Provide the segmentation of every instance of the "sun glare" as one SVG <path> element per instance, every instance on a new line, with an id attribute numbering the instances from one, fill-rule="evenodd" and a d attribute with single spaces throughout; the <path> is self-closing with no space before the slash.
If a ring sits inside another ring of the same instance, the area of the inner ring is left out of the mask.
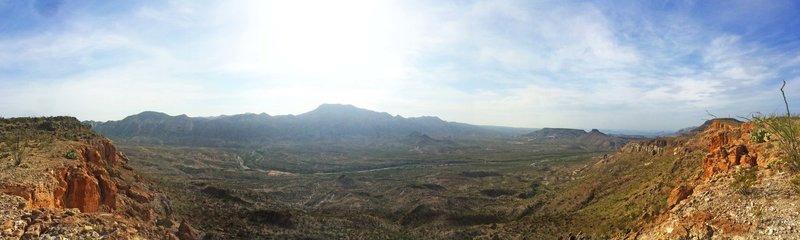
<path id="1" fill-rule="evenodd" d="M 398 35 L 396 17 L 391 14 L 390 4 L 373 1 L 318 1 L 303 0 L 299 1 L 257 1 L 246 7 L 244 42 L 248 43 L 237 47 L 246 51 L 250 59 L 258 60 L 267 68 L 280 68 L 275 70 L 283 73 L 296 74 L 310 73 L 347 74 L 352 71 L 369 69 L 385 62 L 387 49 L 396 43 Z"/>

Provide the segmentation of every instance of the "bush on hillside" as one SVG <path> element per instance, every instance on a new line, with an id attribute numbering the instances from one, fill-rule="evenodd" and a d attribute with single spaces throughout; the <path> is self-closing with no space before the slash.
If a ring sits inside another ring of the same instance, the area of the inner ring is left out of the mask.
<path id="1" fill-rule="evenodd" d="M 775 139 L 778 143 L 779 150 L 786 156 L 785 159 L 792 170 L 800 170 L 800 123 L 798 122 L 800 118 L 793 116 L 761 115 L 763 116 L 754 116 L 753 121 L 759 129 L 762 129 L 769 134 L 767 140 Z"/>
<path id="2" fill-rule="evenodd" d="M 751 131 L 751 141 L 757 143 L 761 143 L 769 141 L 770 139 L 771 134 L 768 132 L 762 129 L 755 129 L 757 130 Z"/>
<path id="3" fill-rule="evenodd" d="M 77 159 L 77 153 L 75 149 L 70 149 L 70 151 L 69 149 L 65 155 L 66 158 L 74 160 L 75 159 Z"/>
<path id="4" fill-rule="evenodd" d="M 757 179 L 757 167 L 750 167 L 748 168 L 741 168 L 736 171 L 734 175 L 734 181 L 732 182 L 732 186 L 738 193 L 743 194 L 750 194 L 750 189 Z"/>
<path id="5" fill-rule="evenodd" d="M 784 90 L 787 81 L 783 81 L 783 84 L 780 89 L 786 108 L 786 116 L 780 116 L 775 114 L 767 115 L 758 114 L 753 116 L 753 120 L 760 129 L 766 130 L 769 134 L 769 136 L 777 136 L 779 145 L 780 151 L 786 155 L 786 159 L 791 170 L 797 171 L 800 170 L 800 124 L 798 124 L 799 116 L 794 116 L 790 113 L 787 99 Z"/>

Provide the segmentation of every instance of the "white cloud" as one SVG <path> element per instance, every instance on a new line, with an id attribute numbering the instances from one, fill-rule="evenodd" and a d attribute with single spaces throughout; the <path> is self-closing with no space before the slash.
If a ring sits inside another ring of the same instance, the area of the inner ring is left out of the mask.
<path id="1" fill-rule="evenodd" d="M 0 39 L 0 68 L 21 70 L 28 75 L 0 74 L 0 94 L 11 97 L 0 100 L 0 111 L 10 115 L 71 114 L 87 119 L 118 119 L 138 111 L 157 110 L 174 114 L 207 115 L 264 112 L 271 114 L 303 113 L 325 102 L 345 103 L 406 116 L 436 115 L 448 120 L 484 124 L 542 127 L 547 126 L 650 129 L 679 128 L 700 122 L 706 108 L 724 115 L 753 111 L 764 105 L 752 102 L 772 101 L 772 80 L 800 64 L 800 58 L 790 53 L 777 54 L 763 51 L 763 46 L 737 35 L 717 32 L 679 13 L 660 22 L 645 16 L 621 19 L 608 15 L 608 10 L 589 3 L 532 2 L 509 0 L 460 3 L 393 1 L 227 1 L 223 3 L 173 1 L 163 6 L 141 6 L 108 22 L 95 22 L 97 18 L 83 17 L 69 20 L 65 28 L 25 37 Z"/>

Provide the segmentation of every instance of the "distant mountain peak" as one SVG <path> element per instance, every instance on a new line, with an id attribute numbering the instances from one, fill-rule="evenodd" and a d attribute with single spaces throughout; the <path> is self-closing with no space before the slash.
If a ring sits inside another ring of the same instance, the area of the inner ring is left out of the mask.
<path id="1" fill-rule="evenodd" d="M 597 129 L 592 129 L 589 133 L 588 131 L 588 135 L 595 135 L 606 136 L 608 135 L 602 132 Z"/>
<path id="2" fill-rule="evenodd" d="M 341 112 L 355 112 L 359 111 L 372 112 L 372 111 L 365 109 L 359 108 L 353 105 L 347 104 L 322 104 L 310 112 L 308 112 L 304 114 L 316 113 L 320 113 Z"/>
<path id="3" fill-rule="evenodd" d="M 248 113 L 228 116 L 206 117 L 172 116 L 157 112 L 145 112 L 116 121 L 90 123 L 95 130 L 113 138 L 165 144 L 208 146 L 230 146 L 261 145 L 277 141 L 295 141 L 299 142 L 318 141 L 351 141 L 367 139 L 374 140 L 384 140 L 413 138 L 422 142 L 440 142 L 450 138 L 484 136 L 508 136 L 508 133 L 473 125 L 444 121 L 436 117 L 405 118 L 361 108 L 347 104 L 323 104 L 313 110 L 299 115 L 279 115 L 273 117 L 264 113 L 260 114 Z"/>
<path id="4" fill-rule="evenodd" d="M 317 111 L 338 110 L 363 110 L 368 111 L 370 110 L 362 109 L 350 104 L 336 104 L 324 103 L 326 104 L 322 104 L 312 111 Z"/>
<path id="5" fill-rule="evenodd" d="M 161 119 L 173 117 L 167 114 L 162 112 L 150 111 L 144 111 L 138 114 L 129 116 L 122 120 L 129 119 Z"/>
<path id="6" fill-rule="evenodd" d="M 167 114 L 162 112 L 152 111 L 144 111 L 136 115 L 143 116 L 171 116 Z"/>
<path id="7" fill-rule="evenodd" d="M 298 116 L 303 117 L 345 118 L 374 117 L 382 117 L 391 118 L 391 115 L 387 113 L 383 113 L 357 107 L 353 105 L 347 104 L 323 104 L 315 109 L 309 112 L 298 115 Z"/>

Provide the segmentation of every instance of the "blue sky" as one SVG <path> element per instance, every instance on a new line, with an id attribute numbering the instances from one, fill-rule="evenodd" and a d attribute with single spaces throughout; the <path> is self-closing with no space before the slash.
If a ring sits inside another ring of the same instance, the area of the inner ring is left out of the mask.
<path id="1" fill-rule="evenodd" d="M 72 115 L 84 120 L 114 120 L 146 110 L 194 116 L 246 113 L 300 114 L 324 103 L 344 103 L 405 116 L 435 115 L 450 121 L 522 127 L 559 127 L 648 130 L 670 130 L 696 125 L 709 118 L 707 111 L 721 117 L 780 112 L 784 107 L 778 90 L 782 80 L 788 81 L 786 89 L 793 112 L 800 112 L 800 17 L 800 4 L 796 1 L 525 1 L 505 0 L 483 1 L 260 1 L 71 1 L 51 0 L 29 1 L 0 0 L 0 116 Z"/>

